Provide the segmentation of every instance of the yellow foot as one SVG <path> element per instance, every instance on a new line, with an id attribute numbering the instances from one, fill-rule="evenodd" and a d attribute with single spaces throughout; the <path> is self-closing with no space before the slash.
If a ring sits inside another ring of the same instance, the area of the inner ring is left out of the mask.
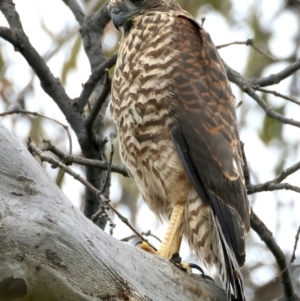
<path id="1" fill-rule="evenodd" d="M 171 259 L 174 253 L 178 253 L 180 248 L 182 237 L 180 226 L 182 222 L 183 217 L 185 208 L 184 203 L 177 203 L 173 208 L 173 209 L 168 227 L 166 234 L 157 253 L 160 256 L 169 259 Z"/>
<path id="2" fill-rule="evenodd" d="M 157 255 L 157 251 L 152 248 L 147 242 L 143 241 L 143 242 L 139 244 L 139 248 L 140 248 L 145 251 L 153 254 Z"/>

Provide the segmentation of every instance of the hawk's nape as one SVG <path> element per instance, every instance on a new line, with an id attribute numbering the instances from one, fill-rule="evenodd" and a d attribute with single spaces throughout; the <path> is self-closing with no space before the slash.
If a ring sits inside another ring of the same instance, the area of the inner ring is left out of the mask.
<path id="1" fill-rule="evenodd" d="M 111 0 L 109 5 L 115 25 L 121 29 L 123 34 L 112 84 L 111 113 L 118 126 L 121 155 L 125 163 L 130 170 L 146 202 L 157 215 L 167 217 L 170 221 L 167 233 L 158 254 L 170 258 L 174 252 L 179 251 L 182 231 L 200 260 L 208 268 L 215 266 L 230 298 L 231 288 L 236 300 L 244 300 L 242 278 L 239 271 L 245 260 L 245 236 L 249 230 L 249 208 L 242 171 L 241 149 L 235 111 L 234 98 L 224 69 L 217 51 L 208 34 L 188 13 L 184 11 L 172 0 Z"/>

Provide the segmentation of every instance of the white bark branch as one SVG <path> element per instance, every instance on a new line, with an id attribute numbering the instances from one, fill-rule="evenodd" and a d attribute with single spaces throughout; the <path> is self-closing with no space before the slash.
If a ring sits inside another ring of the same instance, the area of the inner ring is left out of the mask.
<path id="1" fill-rule="evenodd" d="M 0 122 L 0 301 L 11 301 L 22 297 L 23 301 L 32 300 L 54 301 L 71 300 L 77 301 L 106 300 L 147 300 L 159 301 L 172 300 L 176 301 L 189 300 L 211 300 L 226 301 L 226 296 L 222 289 L 208 281 L 202 279 L 198 276 L 191 276 L 179 270 L 170 263 L 164 260 L 121 242 L 106 234 L 89 220 L 72 204 L 55 184 L 22 144 Z"/>

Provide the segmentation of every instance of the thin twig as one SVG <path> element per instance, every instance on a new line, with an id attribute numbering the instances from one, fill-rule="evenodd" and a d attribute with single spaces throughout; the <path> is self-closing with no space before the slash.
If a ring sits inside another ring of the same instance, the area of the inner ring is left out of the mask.
<path id="1" fill-rule="evenodd" d="M 69 165 L 73 163 L 85 166 L 88 166 L 97 168 L 101 170 L 108 170 L 109 166 L 108 162 L 103 161 L 87 159 L 82 157 L 76 156 L 70 156 L 66 154 L 55 146 L 48 140 L 43 140 L 43 144 L 38 147 L 43 151 L 50 151 L 57 156 L 62 160 L 64 164 Z M 126 167 L 114 164 L 111 164 L 111 171 L 122 175 L 125 177 L 130 177 L 130 175 Z"/>
<path id="2" fill-rule="evenodd" d="M 242 99 L 241 101 L 238 102 L 236 106 L 236 111 L 243 103 Z"/>
<path id="3" fill-rule="evenodd" d="M 146 236 L 150 236 L 154 238 L 160 242 L 162 242 L 161 239 L 159 239 L 156 235 L 152 234 L 151 230 L 147 230 L 149 231 L 143 232 L 141 234 Z"/>
<path id="4" fill-rule="evenodd" d="M 217 49 L 219 49 L 230 46 L 235 45 L 243 45 L 250 46 L 258 52 L 263 55 L 269 58 L 274 61 L 276 61 L 276 59 L 272 57 L 272 56 L 268 54 L 264 51 L 257 47 L 254 43 L 254 39 L 252 38 L 250 39 L 245 40 L 247 41 L 237 41 L 229 43 L 216 46 Z"/>
<path id="5" fill-rule="evenodd" d="M 267 186 L 265 182 L 264 184 L 251 185 L 247 186 L 247 193 L 248 195 L 259 192 L 268 191 L 285 190 L 289 190 L 294 191 L 298 193 L 300 193 L 300 187 L 292 185 L 288 183 L 275 184 L 273 183 L 268 183 L 268 185 Z"/>
<path id="6" fill-rule="evenodd" d="M 155 250 L 157 250 L 154 246 L 149 243 L 149 241 L 142 236 L 129 222 L 127 218 L 126 218 L 118 212 L 116 208 L 112 206 L 111 205 L 111 210 L 115 213 L 116 213 L 120 220 L 130 228 L 141 240 L 147 242 L 148 245 Z"/>
<path id="7" fill-rule="evenodd" d="M 37 146 L 29 136 L 27 144 L 30 151 L 33 155 L 37 155 L 41 160 L 49 163 L 64 170 L 65 172 L 69 174 L 75 179 L 81 183 L 93 193 L 97 198 L 101 198 L 102 196 L 101 191 L 97 189 L 78 174 L 76 173 L 70 168 L 61 162 L 55 159 L 45 155 Z M 131 229 L 136 235 L 149 244 L 149 246 L 156 250 L 148 241 L 148 240 L 141 236 L 137 230 L 131 225 L 126 217 L 124 217 L 107 199 L 107 204 L 113 212 L 117 215 L 119 219 Z M 92 218 L 95 218 L 93 217 L 99 213 L 97 212 L 98 213 L 94 214 Z M 103 212 L 103 208 L 99 211 Z"/>
<path id="8" fill-rule="evenodd" d="M 55 78 L 43 59 L 32 46 L 29 41 L 27 37 L 23 31 L 19 29 L 8 29 L 0 26 L 0 36 L 5 39 L 13 45 L 15 49 L 20 52 L 35 72 L 41 82 L 41 85 L 45 92 L 54 100 L 66 117 L 68 117 L 70 112 L 69 111 L 70 99 L 66 93 L 60 81 L 56 78 Z"/>
<path id="9" fill-rule="evenodd" d="M 289 124 L 300 128 L 300 122 L 292 119 L 290 119 L 276 112 L 257 94 L 255 92 L 252 87 L 256 81 L 248 81 L 237 72 L 229 67 L 224 61 L 223 61 L 229 80 L 239 86 L 241 90 L 248 94 L 248 95 L 256 101 L 265 112 L 268 117 L 275 119 L 285 124 Z M 284 73 L 284 75 L 282 73 L 280 78 L 284 79 L 284 76 L 288 73 Z M 270 76 L 269 78 L 270 82 L 273 77 L 271 76 Z M 300 61 L 299 63 L 299 69 L 300 67 Z"/>
<path id="10" fill-rule="evenodd" d="M 67 134 L 69 141 L 69 154 L 72 155 L 72 138 L 68 126 L 54 119 L 36 112 L 29 111 L 18 108 L 15 108 L 6 112 L 0 113 L 0 117 L 1 117 L 14 114 L 21 114 L 30 115 L 47 119 L 56 123 L 62 126 L 65 130 Z"/>
<path id="11" fill-rule="evenodd" d="M 261 88 L 258 86 L 253 86 L 254 89 L 260 91 L 264 93 L 272 94 L 277 97 L 279 97 L 294 103 L 298 105 L 300 105 L 300 101 L 296 100 L 296 99 L 285 95 L 277 92 L 277 91 L 268 90 L 268 89 Z"/>
<path id="12" fill-rule="evenodd" d="M 300 188 L 296 186 L 291 185 L 287 183 L 280 183 L 284 180 L 289 176 L 294 173 L 300 170 L 300 161 L 292 166 L 282 171 L 277 177 L 270 181 L 265 182 L 265 183 L 254 185 L 247 185 L 247 193 L 250 194 L 263 191 L 271 191 L 284 189 L 288 190 L 292 190 L 300 193 Z"/>
<path id="13" fill-rule="evenodd" d="M 296 252 L 299 239 L 300 231 L 300 225 L 299 227 L 296 234 L 295 239 L 294 247 L 292 255 L 289 263 L 283 271 L 281 271 L 281 272 L 276 278 L 280 276 L 284 271 L 288 269 L 295 260 L 296 258 L 295 252 L 296 254 Z"/>
<path id="14" fill-rule="evenodd" d="M 261 78 L 257 79 L 251 81 L 251 85 L 254 86 L 258 86 L 263 87 L 272 85 L 280 83 L 283 80 L 287 78 L 293 74 L 298 70 L 300 69 L 300 59 L 297 60 L 297 61 L 289 65 L 281 71 L 275 74 L 272 74 L 266 77 Z"/>
<path id="15" fill-rule="evenodd" d="M 143 235 L 146 236 L 150 236 L 154 238 L 160 242 L 162 241 L 155 235 L 151 233 L 151 230 L 147 230 L 149 231 L 143 232 L 141 233 L 142 237 Z M 126 237 L 120 240 L 122 241 L 127 242 L 132 239 L 137 238 L 137 235 L 131 235 L 127 237 Z"/>
<path id="16" fill-rule="evenodd" d="M 109 76 L 108 69 L 106 69 L 105 72 L 105 77 L 104 86 L 102 91 L 98 98 L 95 102 L 90 113 L 85 122 L 85 125 L 86 127 L 91 129 L 92 128 L 98 114 L 107 97 L 110 92 L 111 88 L 111 81 Z"/>
<path id="17" fill-rule="evenodd" d="M 251 183 L 250 173 L 246 156 L 245 151 L 245 144 L 241 141 L 240 140 L 241 146 L 242 155 L 243 163 L 244 163 L 243 166 L 243 172 L 245 180 L 245 183 L 246 187 L 250 185 Z"/>
<path id="18" fill-rule="evenodd" d="M 78 99 L 74 100 L 77 102 L 79 108 L 83 110 L 95 88 L 100 79 L 105 75 L 107 69 L 109 69 L 115 65 L 117 58 L 117 54 L 114 54 L 99 66 L 90 76 L 88 80 L 84 85 L 84 87 Z"/>
<path id="19" fill-rule="evenodd" d="M 101 194 L 103 194 L 108 184 L 109 182 L 110 184 L 111 175 L 112 163 L 114 152 L 114 146 L 111 141 L 111 148 L 109 164 L 108 166 L 107 173 L 106 177 L 105 182 L 101 190 Z"/>
<path id="20" fill-rule="evenodd" d="M 296 253 L 298 243 L 300 234 L 300 227 L 299 225 L 295 238 L 295 240 L 293 252 L 290 260 L 290 264 L 291 264 L 295 261 L 296 257 L 295 253 Z"/>

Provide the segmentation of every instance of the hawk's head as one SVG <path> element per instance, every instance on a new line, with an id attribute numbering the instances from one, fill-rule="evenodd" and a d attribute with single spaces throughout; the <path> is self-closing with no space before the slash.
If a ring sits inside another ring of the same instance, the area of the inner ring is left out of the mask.
<path id="1" fill-rule="evenodd" d="M 119 30 L 120 27 L 128 27 L 137 16 L 143 15 L 151 11 L 168 11 L 175 8 L 179 8 L 175 0 L 110 0 L 108 7 L 110 11 L 112 20 L 116 28 Z"/>

